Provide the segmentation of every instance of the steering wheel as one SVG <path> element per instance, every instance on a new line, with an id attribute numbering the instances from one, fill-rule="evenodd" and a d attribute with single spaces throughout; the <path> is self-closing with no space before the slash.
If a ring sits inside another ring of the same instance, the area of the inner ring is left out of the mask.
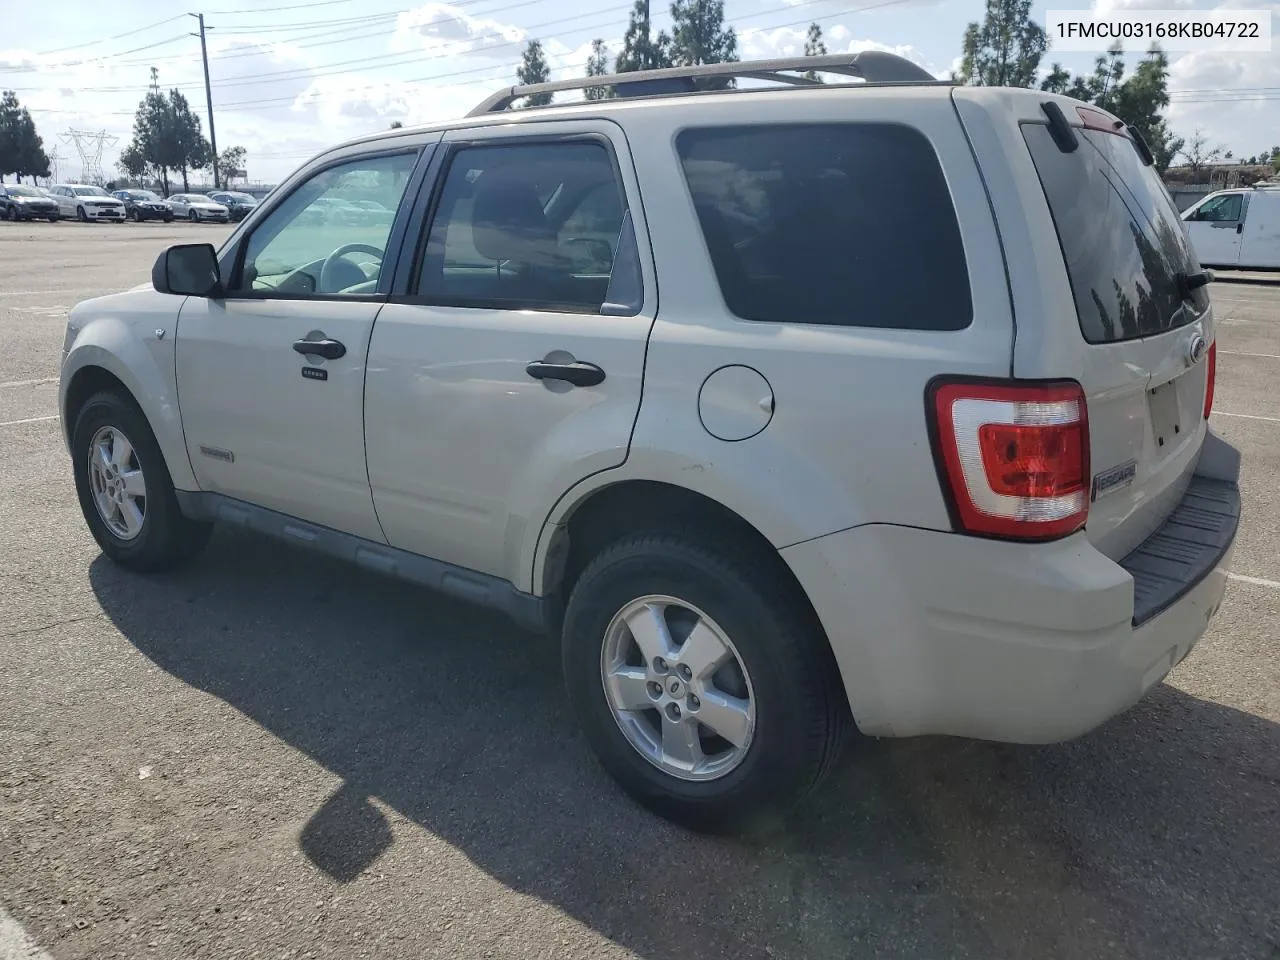
<path id="1" fill-rule="evenodd" d="M 385 251 L 373 245 L 355 242 L 342 245 L 329 254 L 325 259 L 320 270 L 319 285 L 320 292 L 333 292 L 341 287 L 338 283 L 337 271 L 339 262 L 349 267 L 355 265 L 342 259 L 352 253 L 365 253 L 375 256 L 380 262 L 385 256 Z M 361 276 L 365 281 L 369 278 Z M 350 286 L 345 284 L 341 286 Z"/>

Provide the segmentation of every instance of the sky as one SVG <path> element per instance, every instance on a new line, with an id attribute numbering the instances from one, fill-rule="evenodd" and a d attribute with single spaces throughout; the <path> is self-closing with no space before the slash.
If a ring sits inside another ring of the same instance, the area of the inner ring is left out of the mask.
<path id="1" fill-rule="evenodd" d="M 631 0 L 465 0 L 417 3 L 407 0 L 208 0 L 216 6 L 204 10 L 218 147 L 243 146 L 250 180 L 274 183 L 319 151 L 345 139 L 388 128 L 397 119 L 407 126 L 461 116 L 492 91 L 512 83 L 526 41 L 541 39 L 556 79 L 584 74 L 592 38 L 601 38 L 616 53 L 626 28 Z M 23 13 L 16 0 L 0 0 L 0 89 L 12 89 L 30 111 L 64 181 L 82 177 L 82 163 L 71 131 L 107 136 L 80 139 L 91 155 L 100 141 L 104 173 L 113 177 L 119 152 L 130 140 L 134 113 L 157 69 L 160 87 L 180 89 L 209 129 L 196 20 L 170 3 L 153 0 L 44 0 L 36 17 Z M 800 55 L 809 22 L 820 23 L 830 53 L 879 48 L 905 55 L 943 79 L 958 62 L 965 25 L 983 15 L 983 0 L 725 0 L 726 21 L 736 29 L 742 59 Z M 1280 142 L 1280 2 L 1225 0 L 1036 0 L 1032 15 L 1043 25 L 1047 9 L 1271 9 L 1277 47 L 1272 53 L 1172 53 L 1170 125 L 1185 138 L 1199 131 L 1213 144 L 1247 156 Z M 1057 61 L 1074 70 L 1089 70 L 1093 54 L 1056 54 L 1051 47 L 1041 69 Z M 652 0 L 655 28 L 669 26 L 667 0 Z"/>

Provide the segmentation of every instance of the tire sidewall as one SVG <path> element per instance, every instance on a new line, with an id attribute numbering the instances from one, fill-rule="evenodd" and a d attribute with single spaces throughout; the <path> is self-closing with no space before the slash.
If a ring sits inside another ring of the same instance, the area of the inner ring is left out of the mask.
<path id="1" fill-rule="evenodd" d="M 798 674 L 802 667 L 786 654 L 792 646 L 771 642 L 779 631 L 792 629 L 767 602 L 724 571 L 701 563 L 687 551 L 671 550 L 663 554 L 638 552 L 617 554 L 599 567 L 590 567 L 573 591 L 565 617 L 563 651 L 566 686 L 587 737 L 608 770 L 634 795 L 662 811 L 669 807 L 728 806 L 744 810 L 761 808 L 792 792 L 795 781 L 807 779 L 803 755 L 792 746 L 808 735 L 805 712 L 793 693 L 805 681 Z M 608 624 L 625 605 L 645 595 L 668 595 L 692 604 L 716 622 L 734 644 L 749 676 L 756 707 L 756 725 L 746 758 L 728 774 L 710 782 L 683 781 L 663 772 L 643 757 L 623 734 L 606 699 L 600 671 L 601 653 Z"/>
<path id="2" fill-rule="evenodd" d="M 161 451 L 145 418 L 133 405 L 112 393 L 101 393 L 90 398 L 77 415 L 72 435 L 73 474 L 81 508 L 94 539 L 107 555 L 125 564 L 142 564 L 167 549 L 166 537 L 170 536 L 176 507 L 169 476 Z M 94 501 L 87 463 L 89 447 L 95 433 L 104 426 L 116 427 L 125 435 L 133 446 L 147 486 L 147 499 L 142 531 L 133 540 L 122 540 L 111 531 L 101 517 Z"/>

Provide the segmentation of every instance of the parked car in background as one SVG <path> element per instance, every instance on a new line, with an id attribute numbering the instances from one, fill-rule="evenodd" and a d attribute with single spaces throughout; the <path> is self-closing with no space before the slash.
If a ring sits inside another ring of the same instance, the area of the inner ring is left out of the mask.
<path id="1" fill-rule="evenodd" d="M 1280 267 L 1280 188 L 1267 186 L 1214 192 L 1184 211 L 1181 217 L 1198 257 L 1205 266 L 1234 269 L 1263 269 Z"/>
<path id="2" fill-rule="evenodd" d="M 236 222 L 243 220 L 258 204 L 258 200 L 248 193 L 233 191 L 219 191 L 208 194 L 209 198 L 217 203 L 227 207 L 231 221 Z"/>
<path id="3" fill-rule="evenodd" d="M 390 226 L 394 218 L 394 211 L 373 200 L 352 200 L 349 205 L 354 209 L 352 215 L 356 223 L 369 226 Z"/>
<path id="4" fill-rule="evenodd" d="M 230 219 L 230 212 L 228 207 L 215 201 L 207 195 L 186 193 L 170 195 L 168 202 L 176 218 L 184 218 L 192 222 L 213 222 L 228 223 Z"/>
<path id="5" fill-rule="evenodd" d="M 50 194 L 58 205 L 60 216 L 77 219 L 83 222 L 100 221 L 125 222 L 125 208 L 123 203 L 98 186 L 78 184 L 58 184 L 50 187 Z"/>
<path id="6" fill-rule="evenodd" d="M 12 221 L 42 219 L 56 222 L 59 218 L 58 206 L 54 200 L 45 194 L 37 187 L 20 184 L 0 184 L 0 216 Z"/>
<path id="7" fill-rule="evenodd" d="M 137 222 L 152 220 L 162 220 L 170 223 L 174 218 L 173 210 L 167 202 L 152 191 L 137 189 L 116 190 L 112 195 L 124 203 L 127 217 Z"/>

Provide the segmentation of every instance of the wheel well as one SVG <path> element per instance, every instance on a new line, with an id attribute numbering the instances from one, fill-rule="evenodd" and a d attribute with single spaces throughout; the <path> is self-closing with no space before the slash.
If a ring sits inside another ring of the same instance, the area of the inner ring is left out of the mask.
<path id="1" fill-rule="evenodd" d="M 659 482 L 633 480 L 610 485 L 590 495 L 573 510 L 552 541 L 543 579 L 544 594 L 558 593 L 565 598 L 588 563 L 599 551 L 626 535 L 647 530 L 662 529 L 692 532 L 720 543 L 731 542 L 735 549 L 751 551 L 776 566 L 778 574 L 790 580 L 803 598 L 804 593 L 789 567 L 766 537 L 737 513 L 708 497 L 687 489 Z"/>
<path id="2" fill-rule="evenodd" d="M 80 409 L 93 394 L 103 390 L 112 390 L 121 394 L 132 402 L 137 402 L 132 394 L 121 380 L 103 368 L 95 366 L 86 366 L 77 371 L 68 387 L 63 414 L 64 428 L 69 435 L 74 426 L 75 419 Z"/>

